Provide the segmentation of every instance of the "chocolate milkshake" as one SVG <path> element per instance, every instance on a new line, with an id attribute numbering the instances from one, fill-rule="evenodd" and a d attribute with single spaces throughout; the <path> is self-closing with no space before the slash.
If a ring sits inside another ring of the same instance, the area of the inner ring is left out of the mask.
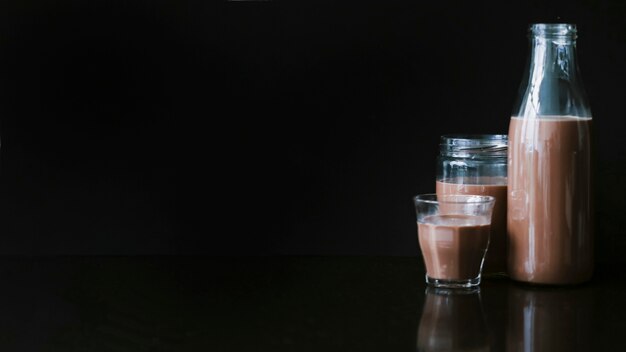
<path id="1" fill-rule="evenodd" d="M 478 278 L 478 283 L 485 254 L 489 244 L 490 220 L 484 216 L 478 216 L 449 214 L 451 215 L 433 215 L 425 217 L 418 225 L 418 238 L 426 268 L 427 276 L 432 279 L 449 280 L 468 280 Z"/>
<path id="2" fill-rule="evenodd" d="M 511 119 L 509 135 L 508 202 L 508 270 L 510 277 L 519 281 L 541 284 L 572 284 L 586 281 L 591 278 L 593 267 L 592 199 L 591 181 L 591 118 L 582 118 L 570 116 L 542 116 L 541 118 L 521 119 L 515 117 Z"/>
<path id="3" fill-rule="evenodd" d="M 491 226 L 491 231 L 488 251 L 486 255 L 483 272 L 487 273 L 506 272 L 506 243 L 507 189 L 507 177 L 498 177 L 482 176 L 478 177 L 441 180 L 436 182 L 436 191 L 437 195 L 461 194 L 470 195 L 483 195 L 492 196 L 496 199 L 493 211 Z"/>

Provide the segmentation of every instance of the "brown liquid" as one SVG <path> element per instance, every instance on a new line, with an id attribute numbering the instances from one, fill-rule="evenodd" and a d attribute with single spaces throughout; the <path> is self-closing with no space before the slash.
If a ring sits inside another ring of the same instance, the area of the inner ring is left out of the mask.
<path id="1" fill-rule="evenodd" d="M 432 215 L 424 218 L 423 222 L 418 222 L 418 239 L 425 263 L 427 274 L 431 279 L 458 280 L 475 279 L 479 276 L 485 252 L 489 244 L 489 238 L 490 226 L 484 217 L 463 215 Z"/>
<path id="2" fill-rule="evenodd" d="M 454 179 L 439 181 L 436 182 L 436 192 L 438 196 L 452 194 L 475 195 L 481 195 L 492 196 L 496 199 L 493 211 L 491 226 L 491 232 L 489 246 L 485 259 L 483 272 L 487 273 L 506 272 L 506 243 L 507 189 L 507 181 L 506 177 L 477 177 L 470 180 L 464 179 Z M 468 181 L 472 183 L 462 183 Z"/>
<path id="3" fill-rule="evenodd" d="M 544 119 L 511 119 L 509 134 L 508 197 L 508 271 L 511 278 L 520 281 L 542 284 L 567 284 L 580 283 L 589 280 L 593 270 L 591 163 L 591 119 L 584 119 L 568 117 L 552 117 Z"/>

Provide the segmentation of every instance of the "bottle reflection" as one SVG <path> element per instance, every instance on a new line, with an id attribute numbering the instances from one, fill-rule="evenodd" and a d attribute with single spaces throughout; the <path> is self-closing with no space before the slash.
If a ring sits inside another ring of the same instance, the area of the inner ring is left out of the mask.
<path id="1" fill-rule="evenodd" d="M 472 291 L 439 289 L 427 287 L 425 302 L 418 330 L 417 351 L 489 351 L 488 330 L 482 306 L 479 288 Z"/>
<path id="2" fill-rule="evenodd" d="M 506 342 L 508 351 L 592 351 L 591 339 L 593 307 L 593 296 L 591 290 L 583 287 L 573 288 L 530 288 L 511 285 L 509 289 L 508 321 Z"/>

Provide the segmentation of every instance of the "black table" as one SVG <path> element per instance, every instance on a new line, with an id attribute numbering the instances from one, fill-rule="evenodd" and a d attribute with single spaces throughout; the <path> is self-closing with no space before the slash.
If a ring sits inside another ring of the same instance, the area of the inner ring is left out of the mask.
<path id="1" fill-rule="evenodd" d="M 426 289 L 421 259 L 405 257 L 167 257 L 5 257 L 0 260 L 2 311 L 0 315 L 0 350 L 5 351 L 388 351 L 434 350 L 439 351 L 587 351 L 626 350 L 626 295 L 625 275 L 618 269 L 598 268 L 592 282 L 574 287 L 532 287 L 501 278 L 484 279 L 479 292 L 463 293 Z"/>

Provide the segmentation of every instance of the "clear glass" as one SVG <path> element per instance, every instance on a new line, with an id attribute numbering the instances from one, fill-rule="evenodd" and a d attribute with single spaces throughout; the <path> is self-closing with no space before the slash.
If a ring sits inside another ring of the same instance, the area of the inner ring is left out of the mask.
<path id="1" fill-rule="evenodd" d="M 469 194 L 493 196 L 496 200 L 493 215 L 489 250 L 486 256 L 483 272 L 485 276 L 506 275 L 506 244 L 507 160 L 508 135 L 441 135 L 440 146 L 440 153 L 437 159 L 436 193 L 440 195 L 457 194 Z"/>
<path id="2" fill-rule="evenodd" d="M 481 275 L 485 254 L 488 250 L 491 225 L 491 221 L 495 198 L 491 196 L 469 195 L 454 195 L 438 196 L 434 194 L 423 194 L 413 198 L 416 211 L 418 239 L 419 245 L 426 269 L 426 283 L 437 287 L 460 288 L 471 288 L 479 285 L 481 281 Z"/>
<path id="3" fill-rule="evenodd" d="M 591 118 L 591 113 L 582 81 L 577 59 L 576 50 L 577 29 L 575 24 L 531 24 L 529 28 L 529 40 L 530 46 L 527 64 L 514 107 L 512 116 L 519 118 L 545 118 L 551 116 L 569 116 L 583 118 Z"/>
<path id="4" fill-rule="evenodd" d="M 509 125 L 507 212 L 508 274 L 514 280 L 538 284 L 574 284 L 590 280 L 593 269 L 592 197 L 591 180 L 592 155 L 591 151 L 592 123 L 591 113 L 581 79 L 576 54 L 577 31 L 575 24 L 534 24 L 529 27 L 530 50 L 528 63 Z"/>
<path id="5" fill-rule="evenodd" d="M 507 157 L 508 135 L 464 135 L 452 134 L 440 136 L 440 153 L 437 160 L 437 180 L 452 183 L 479 184 L 493 184 L 493 178 L 507 178 Z"/>
<path id="6" fill-rule="evenodd" d="M 483 310 L 479 288 L 464 290 L 456 290 L 428 287 L 417 333 L 417 351 L 489 351 L 489 332 L 485 315 Z"/>

